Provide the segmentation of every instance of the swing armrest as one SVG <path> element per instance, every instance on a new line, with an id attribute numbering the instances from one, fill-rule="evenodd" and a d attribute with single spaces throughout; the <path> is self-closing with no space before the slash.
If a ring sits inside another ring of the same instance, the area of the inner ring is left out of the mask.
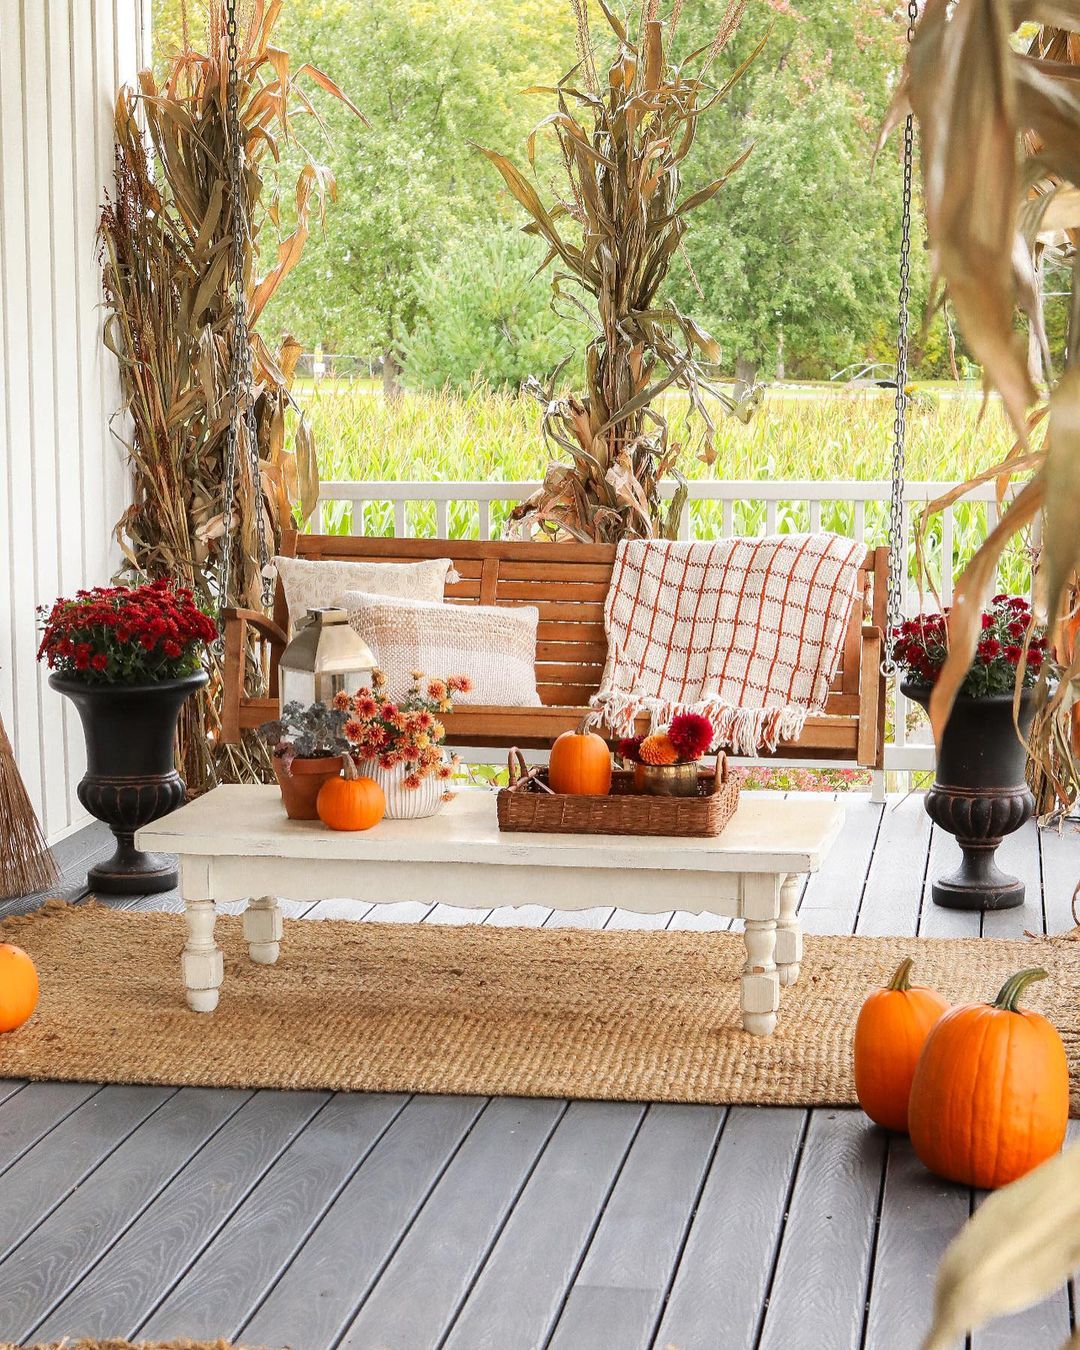
<path id="1" fill-rule="evenodd" d="M 276 690 L 276 661 L 288 640 L 287 635 L 278 624 L 260 612 L 243 608 L 227 607 L 221 611 L 224 628 L 224 652 L 222 676 L 220 739 L 225 744 L 235 744 L 241 740 L 241 711 L 245 690 L 245 654 L 248 624 L 255 629 L 259 636 L 271 644 L 270 664 L 272 676 L 271 694 Z"/>
<path id="2" fill-rule="evenodd" d="M 244 608 L 228 607 L 221 611 L 226 631 L 226 640 L 230 628 L 234 628 L 238 623 L 249 624 L 265 639 L 283 646 L 288 642 L 287 636 L 278 624 L 260 612 Z"/>

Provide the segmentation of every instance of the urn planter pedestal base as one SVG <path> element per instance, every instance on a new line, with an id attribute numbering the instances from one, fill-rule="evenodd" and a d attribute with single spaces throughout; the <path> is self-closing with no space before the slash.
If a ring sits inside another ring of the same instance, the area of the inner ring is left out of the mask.
<path id="1" fill-rule="evenodd" d="M 934 782 L 925 799 L 925 809 L 936 826 L 955 836 L 963 855 L 959 869 L 931 882 L 932 901 L 944 908 L 983 911 L 1009 909 L 1024 904 L 1024 883 L 999 869 L 994 856 L 1004 837 L 1020 828 L 1032 817 L 1036 805 L 1025 779 L 1026 749 L 1018 736 L 1013 717 L 1012 693 L 976 698 L 958 695 L 944 732 Z M 925 708 L 929 705 L 930 688 L 903 681 L 902 692 Z M 1020 705 L 1020 727 L 1026 736 L 1034 715 L 1034 697 L 1026 691 Z"/>
<path id="2" fill-rule="evenodd" d="M 184 702 L 207 682 L 206 673 L 200 671 L 179 679 L 134 685 L 91 684 L 53 674 L 48 683 L 74 703 L 81 719 L 87 751 L 87 771 L 77 787 L 78 800 L 92 816 L 110 826 L 118 845 L 112 857 L 88 870 L 88 884 L 92 891 L 113 895 L 154 894 L 174 889 L 178 884 L 177 866 L 171 855 L 139 851 L 133 840 L 136 830 L 176 810 L 185 800 L 186 788 L 174 765 L 174 744 L 178 717 Z"/>

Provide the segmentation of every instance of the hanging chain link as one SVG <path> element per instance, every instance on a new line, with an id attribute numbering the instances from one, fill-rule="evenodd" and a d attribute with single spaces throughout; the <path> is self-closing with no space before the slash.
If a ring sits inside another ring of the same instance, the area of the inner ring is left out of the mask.
<path id="1" fill-rule="evenodd" d="M 237 506 L 237 485 L 242 424 L 246 442 L 258 549 L 263 606 L 269 608 L 274 593 L 264 512 L 257 429 L 251 389 L 251 352 L 244 271 L 246 252 L 250 240 L 244 179 L 244 151 L 239 107 L 238 36 L 237 0 L 225 0 L 227 77 L 225 126 L 229 188 L 232 211 L 232 257 L 233 319 L 230 352 L 230 415 L 225 445 L 221 590 L 220 601 L 222 609 L 231 602 L 233 557 L 237 544 L 233 533 L 241 518 Z"/>
<path id="2" fill-rule="evenodd" d="M 902 621 L 907 548 L 904 498 L 905 470 L 909 330 L 911 213 L 914 148 L 914 117 L 909 111 L 904 124 L 901 242 L 899 268 L 898 312 L 890 507 L 888 532 L 887 625 L 881 669 L 886 676 L 895 675 L 896 667 L 892 654 L 892 634 Z M 918 0 L 908 0 L 908 44 L 910 48 L 919 14 Z"/>

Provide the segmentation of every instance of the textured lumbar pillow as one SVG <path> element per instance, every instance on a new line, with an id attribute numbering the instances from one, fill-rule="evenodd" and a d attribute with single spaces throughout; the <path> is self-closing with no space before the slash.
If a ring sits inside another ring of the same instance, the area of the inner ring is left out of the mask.
<path id="1" fill-rule="evenodd" d="M 538 609 L 528 606 L 490 606 L 436 603 L 351 591 L 343 597 L 351 625 L 371 649 L 387 681 L 386 696 L 393 701 L 403 697 L 412 683 L 412 673 L 418 670 L 429 676 L 467 675 L 473 683 L 468 694 L 455 694 L 455 704 L 492 705 L 516 707 L 541 706 L 535 679 L 536 638 Z"/>
<path id="2" fill-rule="evenodd" d="M 299 620 L 312 608 L 343 607 L 343 597 L 347 591 L 362 591 L 366 593 L 437 602 L 442 602 L 445 584 L 454 568 L 450 558 L 427 559 L 409 563 L 381 563 L 302 559 L 276 556 L 274 562 L 284 589 L 291 625 Z"/>

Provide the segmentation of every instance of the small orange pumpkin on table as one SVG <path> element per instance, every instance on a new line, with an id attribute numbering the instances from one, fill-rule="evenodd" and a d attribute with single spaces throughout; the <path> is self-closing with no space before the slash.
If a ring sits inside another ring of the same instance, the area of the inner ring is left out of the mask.
<path id="1" fill-rule="evenodd" d="M 951 1181 L 986 1189 L 1001 1187 L 1026 1174 L 1059 1151 L 1065 1138 L 1069 1108 L 1069 1084 L 1066 1054 L 1059 1033 L 1043 1015 L 1018 1007 L 1018 1000 L 1032 982 L 1046 977 L 1047 971 L 1031 967 L 1007 979 L 994 1002 L 956 1006 L 936 1023 L 926 1042 L 913 1079 L 909 1107 L 910 1136 L 917 1156 L 930 1171 Z"/>
<path id="2" fill-rule="evenodd" d="M 0 942 L 0 1034 L 12 1031 L 24 1024 L 34 1012 L 39 997 L 39 983 L 35 967 L 29 955 L 19 947 Z"/>
<path id="3" fill-rule="evenodd" d="M 316 802 L 319 819 L 331 829 L 342 831 L 357 831 L 371 828 L 382 820 L 385 810 L 385 795 L 380 785 L 370 778 L 359 776 L 352 756 L 347 754 L 344 758 L 344 775 L 330 779 L 320 788 Z"/>
<path id="4" fill-rule="evenodd" d="M 548 778 L 549 787 L 556 793 L 580 795 L 607 795 L 611 790 L 612 764 L 610 751 L 606 741 L 599 735 L 588 730 L 583 723 L 575 730 L 562 733 L 556 740 L 550 752 Z"/>
<path id="5" fill-rule="evenodd" d="M 918 1059 L 932 1028 L 950 1006 L 943 996 L 929 987 L 910 984 L 913 958 L 904 958 L 887 985 L 872 992 L 864 1002 L 857 1021 L 854 1040 L 854 1074 L 857 1097 L 864 1112 L 877 1124 L 887 1129 L 906 1133 L 908 1128 L 908 1108 L 911 1086 Z"/>

